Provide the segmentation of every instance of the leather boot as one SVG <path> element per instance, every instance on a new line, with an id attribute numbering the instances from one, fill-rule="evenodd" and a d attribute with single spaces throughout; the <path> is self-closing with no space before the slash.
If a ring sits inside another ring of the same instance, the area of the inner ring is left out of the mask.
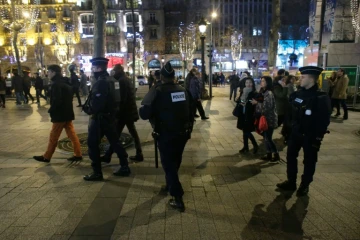
<path id="1" fill-rule="evenodd" d="M 82 178 L 86 181 L 101 181 L 103 180 L 103 176 L 102 173 L 98 173 L 92 172 L 94 173 L 91 173 L 87 175 L 86 175 Z"/>
<path id="2" fill-rule="evenodd" d="M 304 196 L 308 194 L 309 190 L 309 184 L 305 184 L 302 182 L 299 187 L 296 194 L 299 197 Z"/>

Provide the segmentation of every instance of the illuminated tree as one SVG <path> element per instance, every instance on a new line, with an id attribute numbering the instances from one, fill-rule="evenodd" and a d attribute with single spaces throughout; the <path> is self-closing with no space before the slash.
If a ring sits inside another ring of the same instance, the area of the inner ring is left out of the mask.
<path id="1" fill-rule="evenodd" d="M 187 27 L 183 24 L 180 24 L 179 29 L 179 49 L 181 57 L 184 63 L 184 77 L 185 75 L 185 69 L 188 69 L 188 62 L 193 60 L 193 55 L 194 51 L 196 48 L 196 26 L 192 23 L 190 23 Z"/>
<path id="2" fill-rule="evenodd" d="M 242 34 L 241 34 L 236 31 L 235 30 L 231 36 L 231 51 L 233 62 L 234 66 L 235 64 L 235 62 L 240 59 L 242 50 Z"/>
<path id="3" fill-rule="evenodd" d="M 40 4 L 40 0 L 1 0 L 0 3 L 0 17 L 1 15 L 0 24 L 6 28 L 10 30 L 12 47 L 15 53 L 15 57 L 18 67 L 18 74 L 22 74 L 21 64 L 19 51 L 18 46 L 18 37 L 19 33 L 24 33 L 36 24 L 36 21 L 38 17 L 39 11 L 38 5 Z"/>

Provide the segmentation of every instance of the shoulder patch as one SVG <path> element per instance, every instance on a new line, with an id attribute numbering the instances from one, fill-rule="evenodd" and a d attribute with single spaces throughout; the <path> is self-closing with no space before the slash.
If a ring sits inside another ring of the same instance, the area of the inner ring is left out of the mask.
<path id="1" fill-rule="evenodd" d="M 177 102 L 184 101 L 186 100 L 185 93 L 186 92 L 174 92 L 176 93 L 171 93 L 171 96 L 172 102 Z"/>

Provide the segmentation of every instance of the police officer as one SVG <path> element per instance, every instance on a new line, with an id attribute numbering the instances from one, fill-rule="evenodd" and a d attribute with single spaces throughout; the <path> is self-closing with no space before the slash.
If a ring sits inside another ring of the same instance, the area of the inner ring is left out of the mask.
<path id="1" fill-rule="evenodd" d="M 155 80 L 154 86 L 156 87 L 160 85 L 161 85 L 161 75 L 160 70 L 156 70 L 154 74 L 155 78 L 156 82 Z"/>
<path id="2" fill-rule="evenodd" d="M 120 160 L 120 169 L 112 174 L 119 176 L 128 176 L 130 173 L 130 169 L 128 166 L 128 156 L 125 150 L 121 144 L 116 130 L 115 119 L 115 114 L 120 103 L 120 86 L 107 72 L 108 59 L 100 57 L 89 60 L 92 64 L 92 70 L 94 74 L 95 81 L 88 98 L 83 107 L 84 112 L 91 115 L 88 132 L 88 145 L 89 157 L 92 161 L 93 173 L 84 176 L 84 180 L 89 181 L 99 181 L 103 180 L 101 166 L 99 145 L 102 138 L 105 135 L 114 151 L 116 152 Z"/>
<path id="3" fill-rule="evenodd" d="M 290 191 L 295 191 L 297 187 L 296 183 L 298 168 L 297 160 L 300 149 L 303 148 L 304 154 L 304 171 L 301 179 L 301 183 L 297 191 L 297 196 L 303 196 L 308 193 L 310 184 L 313 180 L 318 154 L 322 140 L 329 124 L 331 111 L 330 104 L 330 100 L 326 93 L 318 90 L 317 80 L 323 69 L 318 67 L 310 66 L 299 68 L 301 75 L 301 89 L 298 91 L 290 95 L 290 103 L 292 106 L 291 120 L 292 126 L 292 130 L 288 144 L 287 157 L 287 180 L 276 185 L 280 189 Z"/>
<path id="4" fill-rule="evenodd" d="M 182 159 L 182 155 L 187 141 L 190 137 L 194 120 L 191 107 L 191 101 L 188 93 L 184 88 L 179 85 L 174 83 L 175 76 L 175 72 L 170 63 L 167 63 L 161 70 L 161 76 L 162 84 L 156 87 L 151 88 L 147 95 L 144 98 L 139 112 L 141 118 L 145 120 L 149 119 L 154 129 L 154 132 L 158 137 L 154 140 L 158 142 L 158 148 L 160 152 L 162 166 L 165 172 L 166 184 L 166 188 L 173 198 L 169 200 L 169 205 L 174 208 L 180 211 L 184 211 L 185 207 L 182 198 L 184 192 L 181 184 L 179 180 L 178 172 Z"/>

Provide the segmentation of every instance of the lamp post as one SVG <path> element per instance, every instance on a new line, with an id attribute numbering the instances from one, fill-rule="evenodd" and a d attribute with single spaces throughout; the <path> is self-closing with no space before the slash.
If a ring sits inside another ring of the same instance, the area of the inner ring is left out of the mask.
<path id="1" fill-rule="evenodd" d="M 212 80 L 213 82 L 212 75 L 212 61 L 213 47 L 214 49 L 213 42 L 213 26 L 212 22 L 214 18 L 215 19 L 217 17 L 217 13 L 215 12 L 214 11 L 211 15 L 211 17 L 212 21 L 209 23 L 211 24 L 210 33 L 210 40 L 209 62 L 209 94 L 210 100 L 212 97 Z"/>
<path id="2" fill-rule="evenodd" d="M 202 80 L 203 88 L 204 90 L 205 78 L 205 74 L 204 57 L 204 45 L 205 35 L 206 31 L 207 23 L 203 17 L 202 17 L 199 23 L 199 30 L 201 34 L 201 38 L 200 36 L 201 42 L 201 68 Z"/>

